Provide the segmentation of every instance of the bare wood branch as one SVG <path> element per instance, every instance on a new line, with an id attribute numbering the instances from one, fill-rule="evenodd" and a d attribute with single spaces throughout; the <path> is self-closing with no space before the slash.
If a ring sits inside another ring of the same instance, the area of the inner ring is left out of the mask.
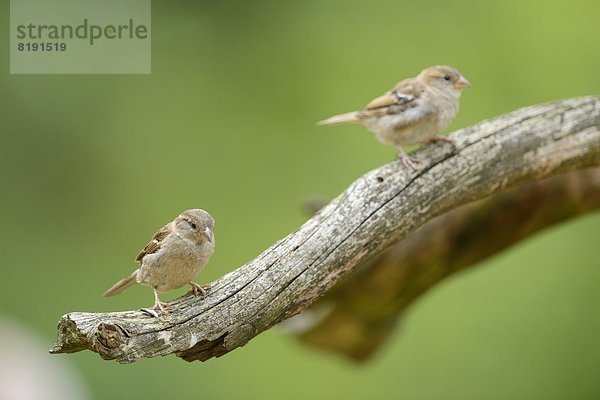
<path id="1" fill-rule="evenodd" d="M 67 353 L 88 349 L 99 353 L 101 357 L 125 363 L 148 357 L 162 356 L 174 353 L 188 361 L 217 357 L 245 344 L 261 332 L 301 311 L 365 261 L 422 226 L 430 219 L 459 206 L 504 190 L 515 185 L 543 178 L 561 172 L 600 164 L 600 96 L 564 100 L 518 110 L 459 131 L 452 135 L 457 149 L 448 144 L 429 145 L 418 151 L 415 156 L 421 160 L 419 170 L 407 171 L 400 162 L 392 162 L 365 174 L 322 210 L 294 232 L 265 251 L 252 261 L 214 282 L 206 299 L 200 301 L 188 295 L 171 302 L 172 313 L 169 318 L 155 318 L 139 311 L 104 313 L 70 312 L 59 320 L 57 341 L 51 353 Z"/>
<path id="2" fill-rule="evenodd" d="M 414 301 L 439 282 L 460 270 L 477 266 L 478 262 L 543 229 L 574 217 L 600 208 L 600 167 L 570 172 L 529 183 L 476 202 L 459 207 L 428 222 L 423 227 L 387 249 L 366 263 L 303 313 L 288 321 L 288 325 L 303 343 L 331 351 L 359 362 L 366 361 L 384 345 L 397 326 L 403 314 Z"/>

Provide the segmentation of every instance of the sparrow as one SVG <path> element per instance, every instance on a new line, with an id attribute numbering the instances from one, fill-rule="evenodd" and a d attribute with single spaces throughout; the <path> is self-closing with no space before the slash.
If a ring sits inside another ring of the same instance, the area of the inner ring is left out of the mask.
<path id="1" fill-rule="evenodd" d="M 187 284 L 191 285 L 191 293 L 205 297 L 205 287 L 192 281 L 208 262 L 214 251 L 215 241 L 213 233 L 214 225 L 214 219 L 210 214 L 201 209 L 191 209 L 183 212 L 156 232 L 150 241 L 139 253 L 135 260 L 142 265 L 130 274 L 116 283 L 103 294 L 107 297 L 120 294 L 135 283 L 147 285 L 153 288 L 155 300 L 154 309 L 162 313 L 168 313 L 168 304 L 160 301 L 158 294 L 179 288 Z"/>
<path id="2" fill-rule="evenodd" d="M 329 125 L 343 123 L 352 123 L 361 125 L 372 131 L 382 144 L 393 145 L 397 148 L 399 159 L 408 167 L 414 168 L 416 161 L 405 153 L 402 147 L 417 144 L 422 144 L 440 140 L 453 143 L 451 139 L 437 136 L 449 125 L 456 115 L 459 109 L 459 102 L 462 90 L 471 86 L 469 82 L 455 68 L 448 66 L 433 66 L 423 70 L 415 77 L 406 79 L 399 82 L 389 91 L 373 100 L 360 110 L 333 116 L 318 123 L 318 125 Z"/>

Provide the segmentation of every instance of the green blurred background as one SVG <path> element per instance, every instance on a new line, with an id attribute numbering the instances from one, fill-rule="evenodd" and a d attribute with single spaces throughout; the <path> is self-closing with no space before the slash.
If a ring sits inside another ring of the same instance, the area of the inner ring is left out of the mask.
<path id="1" fill-rule="evenodd" d="M 9 75 L 7 40 L 0 42 L 3 57 L 0 102 L 1 264 L 0 317 L 28 327 L 48 349 L 54 341 L 56 321 L 65 312 L 123 310 L 152 305 L 152 290 L 138 285 L 117 298 L 102 298 L 103 291 L 136 266 L 132 260 L 154 231 L 186 208 L 199 207 L 209 210 L 216 219 L 217 252 L 197 281 L 207 283 L 245 263 L 306 220 L 300 205 L 311 196 L 334 197 L 358 176 L 394 158 L 394 148 L 381 146 L 366 130 L 353 126 L 318 128 L 314 122 L 332 114 L 356 109 L 400 80 L 436 63 L 456 66 L 474 85 L 465 94 L 452 130 L 529 104 L 600 92 L 600 4 L 597 0 L 484 2 L 480 1 L 212 1 L 152 1 L 152 74 L 147 76 L 89 76 Z M 95 399 L 304 399 L 308 398 L 451 399 L 588 399 L 600 397 L 600 259 L 598 255 L 600 214 L 580 218 L 545 232 L 486 262 L 486 266 L 460 275 L 441 285 L 415 305 L 392 342 L 371 362 L 359 367 L 339 358 L 303 347 L 274 328 L 223 358 L 188 364 L 173 356 L 125 365 L 104 361 L 91 351 L 61 356 L 40 355 L 71 364 Z M 3 22 L 8 35 L 8 2 L 4 0 Z M 164 297 L 169 299 L 185 293 L 183 288 Z"/>

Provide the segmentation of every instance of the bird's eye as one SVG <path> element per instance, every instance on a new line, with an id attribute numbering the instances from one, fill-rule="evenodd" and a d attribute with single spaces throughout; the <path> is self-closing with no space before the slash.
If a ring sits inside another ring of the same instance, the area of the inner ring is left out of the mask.
<path id="1" fill-rule="evenodd" d="M 451 77 L 448 75 L 444 75 L 443 78 L 444 80 L 449 81 L 451 80 Z"/>
<path id="2" fill-rule="evenodd" d="M 191 223 L 191 226 L 194 230 L 197 229 L 197 225 L 195 223 Z"/>

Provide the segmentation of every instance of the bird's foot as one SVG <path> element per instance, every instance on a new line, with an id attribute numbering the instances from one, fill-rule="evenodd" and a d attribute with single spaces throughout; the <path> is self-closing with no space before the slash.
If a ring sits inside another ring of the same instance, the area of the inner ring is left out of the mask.
<path id="1" fill-rule="evenodd" d="M 158 290 L 157 287 L 153 287 L 154 295 L 155 299 L 155 303 L 152 309 L 143 308 L 142 311 L 144 311 L 156 317 L 158 317 L 161 315 L 168 315 L 169 313 L 169 304 L 164 302 L 160 301 L 158 294 Z"/>
<path id="2" fill-rule="evenodd" d="M 153 308 L 140 308 L 140 311 L 144 312 L 148 314 L 153 317 L 158 318 L 160 317 L 160 314 Z"/>
<path id="3" fill-rule="evenodd" d="M 155 310 L 159 312 L 159 314 L 169 314 L 169 309 L 170 307 L 168 303 L 163 302 L 159 300 L 157 300 L 154 305 L 153 308 Z"/>
<path id="4" fill-rule="evenodd" d="M 187 293 L 192 293 L 193 295 L 200 296 L 203 298 L 207 297 L 206 296 L 206 290 L 210 288 L 210 284 L 202 285 L 200 285 L 194 282 L 189 282 L 190 286 L 191 284 L 191 290 Z"/>
<path id="5" fill-rule="evenodd" d="M 398 160 L 402 162 L 404 166 L 408 169 L 416 170 L 418 167 L 419 162 L 417 159 L 413 158 L 402 152 L 403 153 L 398 153 L 397 158 Z"/>
<path id="6" fill-rule="evenodd" d="M 140 310 L 156 318 L 167 315 L 170 313 L 169 309 L 169 305 L 170 304 L 159 301 L 157 301 L 152 308 L 141 308 Z"/>

